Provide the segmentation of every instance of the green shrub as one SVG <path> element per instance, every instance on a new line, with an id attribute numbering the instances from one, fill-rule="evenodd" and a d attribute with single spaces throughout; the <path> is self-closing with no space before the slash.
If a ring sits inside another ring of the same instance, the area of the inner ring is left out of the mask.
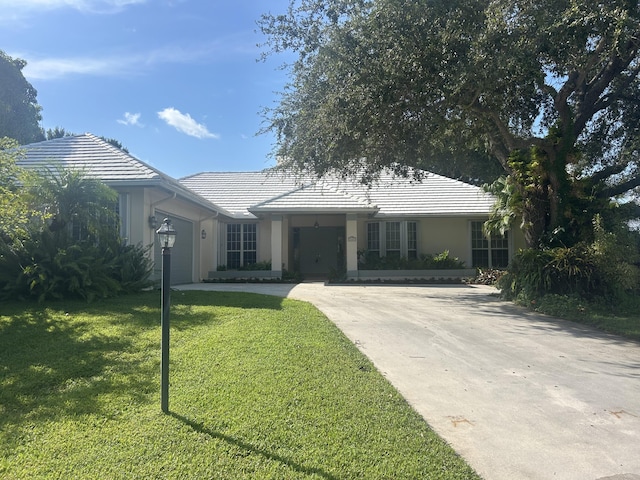
<path id="1" fill-rule="evenodd" d="M 594 219 L 594 241 L 592 247 L 592 254 L 597 273 L 597 281 L 600 288 L 600 294 L 615 300 L 619 300 L 629 293 L 640 289 L 640 269 L 638 265 L 640 258 L 640 249 L 638 245 L 638 233 L 625 230 L 615 233 L 605 231 L 600 216 L 596 215 Z"/>
<path id="2" fill-rule="evenodd" d="M 447 249 L 438 255 L 422 254 L 418 259 L 407 259 L 406 257 L 392 256 L 391 255 L 380 257 L 378 252 L 364 251 L 359 252 L 360 264 L 359 268 L 363 270 L 422 270 L 445 269 L 458 269 L 465 268 L 464 262 L 455 257 L 451 257 Z"/>
<path id="3" fill-rule="evenodd" d="M 41 302 L 46 300 L 70 298 L 80 298 L 91 301 L 97 298 L 110 297 L 122 292 L 136 292 L 149 285 L 149 277 L 152 271 L 152 264 L 147 254 L 148 248 L 121 245 L 117 236 L 109 240 L 104 238 L 100 243 L 89 240 L 71 243 L 67 237 L 54 234 L 48 230 L 36 232 L 23 243 L 23 249 L 10 251 L 6 249 L 0 257 L 0 298 L 33 298 Z"/>
<path id="4" fill-rule="evenodd" d="M 559 247 L 540 250 L 531 249 L 519 251 L 514 257 L 507 272 L 498 283 L 505 297 L 512 299 L 518 299 L 524 302 L 539 299 L 548 294 L 575 296 L 582 298 L 602 298 L 611 303 L 617 303 L 640 290 L 640 269 L 637 262 L 640 257 L 638 253 L 637 234 L 627 231 L 615 233 L 605 231 L 598 216 L 594 220 L 594 240 L 591 244 L 578 243 L 570 247 Z"/>
<path id="5" fill-rule="evenodd" d="M 238 268 L 239 271 L 271 271 L 272 267 L 271 261 L 264 261 L 262 262 L 258 262 L 244 265 Z"/>
<path id="6" fill-rule="evenodd" d="M 595 266 L 590 249 L 583 244 L 578 244 L 572 247 L 559 247 L 543 250 L 529 249 L 520 251 L 514 256 L 506 274 L 497 282 L 506 298 L 536 299 L 547 293 L 585 295 L 593 292 L 594 288 Z"/>
<path id="7" fill-rule="evenodd" d="M 113 270 L 113 276 L 119 284 L 122 291 L 127 293 L 139 291 L 151 285 L 150 277 L 153 271 L 153 263 L 150 256 L 150 245 L 146 247 L 139 245 L 126 245 L 120 244 L 112 266 Z"/>

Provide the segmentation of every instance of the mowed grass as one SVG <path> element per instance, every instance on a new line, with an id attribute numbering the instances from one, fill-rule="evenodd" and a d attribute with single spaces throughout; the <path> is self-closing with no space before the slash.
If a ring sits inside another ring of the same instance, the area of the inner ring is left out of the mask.
<path id="1" fill-rule="evenodd" d="M 172 292 L 171 321 L 170 415 L 161 414 L 159 393 L 160 325 L 160 296 L 157 291 L 94 303 L 63 303 L 40 306 L 18 304 L 0 305 L 0 477 L 4 479 L 53 478 L 380 479 L 478 479 L 472 469 L 435 433 L 331 322 L 308 303 L 254 294 L 211 292 Z"/>

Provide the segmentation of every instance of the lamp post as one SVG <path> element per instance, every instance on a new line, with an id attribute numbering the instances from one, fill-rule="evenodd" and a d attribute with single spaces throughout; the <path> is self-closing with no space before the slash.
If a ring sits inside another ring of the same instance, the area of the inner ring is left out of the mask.
<path id="1" fill-rule="evenodd" d="M 170 281 L 171 249 L 175 242 L 176 232 L 169 218 L 165 218 L 160 228 L 156 231 L 162 251 L 162 281 L 161 285 L 162 299 L 161 328 L 161 408 L 164 413 L 169 413 L 168 399 L 169 395 L 169 330 L 170 296 Z"/>

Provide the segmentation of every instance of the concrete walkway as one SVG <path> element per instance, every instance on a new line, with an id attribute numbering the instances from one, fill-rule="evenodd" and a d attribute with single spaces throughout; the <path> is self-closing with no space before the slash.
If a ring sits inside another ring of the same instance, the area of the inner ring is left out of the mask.
<path id="1" fill-rule="evenodd" d="M 303 300 L 313 303 L 345 333 L 438 433 L 487 480 L 541 479 L 588 480 L 640 480 L 640 344 L 598 332 L 590 328 L 531 313 L 498 299 L 493 288 L 477 286 L 325 286 L 318 282 L 298 285 L 222 284 L 194 284 L 177 288 L 255 292 Z"/>

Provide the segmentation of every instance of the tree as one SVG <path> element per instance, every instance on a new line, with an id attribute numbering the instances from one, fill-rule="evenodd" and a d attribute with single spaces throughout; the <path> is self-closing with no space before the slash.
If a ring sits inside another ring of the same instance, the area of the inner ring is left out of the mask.
<path id="1" fill-rule="evenodd" d="M 17 148 L 17 141 L 5 137 L 0 139 L 0 213 L 0 254 L 7 248 L 11 249 L 18 245 L 25 238 L 30 227 L 34 223 L 43 220 L 43 216 L 34 206 L 34 199 L 29 195 L 28 190 L 23 187 L 32 183 L 34 176 L 29 172 L 17 166 L 16 162 L 20 154 Z"/>
<path id="2" fill-rule="evenodd" d="M 13 59 L 0 50 L 0 137 L 7 137 L 15 139 L 21 144 L 26 144 L 44 140 L 44 133 L 39 123 L 41 119 L 41 108 L 37 101 L 37 92 L 34 88 L 24 77 L 22 71 L 27 63 L 21 59 Z"/>
<path id="3" fill-rule="evenodd" d="M 53 129 L 50 128 L 46 130 L 46 140 L 50 140 L 74 135 L 72 134 L 74 133 L 69 132 L 65 129 L 63 127 L 57 126 Z"/>
<path id="4" fill-rule="evenodd" d="M 611 0 L 604 2 L 569 0 L 309 0 L 292 1 L 286 15 L 264 15 L 258 24 L 267 37 L 267 55 L 291 49 L 298 56 L 288 67 L 292 78 L 276 107 L 266 111 L 266 128 L 277 136 L 274 152 L 282 167 L 309 171 L 318 175 L 334 172 L 371 182 L 382 168 L 391 168 L 400 174 L 412 174 L 411 166 L 448 174 L 453 166 L 472 177 L 479 171 L 486 180 L 495 180 L 497 164 L 513 197 L 503 205 L 512 205 L 521 216 L 528 246 L 541 246 L 564 231 L 564 242 L 573 242 L 592 231 L 592 215 L 608 206 L 612 198 L 628 196 L 639 188 L 640 124 L 640 14 L 637 0 Z"/>
<path id="5" fill-rule="evenodd" d="M 121 142 L 116 139 L 102 136 L 100 138 L 106 142 L 119 149 L 126 153 L 130 153 L 127 147 L 123 146 Z"/>

